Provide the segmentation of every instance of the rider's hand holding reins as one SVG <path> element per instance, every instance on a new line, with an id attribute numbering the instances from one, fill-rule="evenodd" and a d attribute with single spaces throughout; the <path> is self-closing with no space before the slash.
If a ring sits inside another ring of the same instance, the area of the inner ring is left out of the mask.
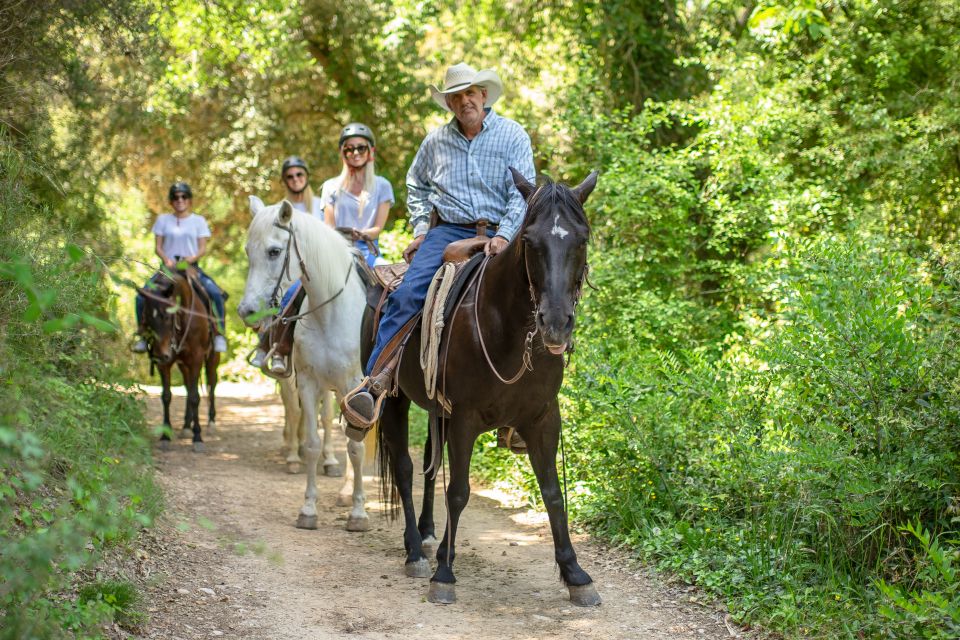
<path id="1" fill-rule="evenodd" d="M 484 246 L 484 251 L 487 256 L 494 256 L 505 248 L 509 244 L 507 240 L 501 236 L 495 236 Z"/>

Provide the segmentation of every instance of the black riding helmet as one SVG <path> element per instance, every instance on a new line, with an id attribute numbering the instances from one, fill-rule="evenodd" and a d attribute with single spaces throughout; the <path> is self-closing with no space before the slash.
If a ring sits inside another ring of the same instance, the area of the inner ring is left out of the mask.
<path id="1" fill-rule="evenodd" d="M 367 140 L 373 146 L 375 146 L 375 138 L 371 129 L 367 126 L 361 123 L 353 122 L 355 123 L 350 123 L 343 128 L 340 135 L 338 146 L 342 147 L 345 140 L 351 137 L 361 137 Z"/>
<path id="2" fill-rule="evenodd" d="M 309 174 L 309 170 L 304 160 L 297 156 L 290 156 L 283 162 L 281 170 L 281 177 L 285 177 L 286 171 L 295 167 L 302 168 L 305 172 Z"/>
<path id="3" fill-rule="evenodd" d="M 174 197 L 177 193 L 181 193 L 192 199 L 192 192 L 190 186 L 185 182 L 180 181 L 172 184 L 169 189 L 168 196 L 168 200 L 172 202 Z"/>

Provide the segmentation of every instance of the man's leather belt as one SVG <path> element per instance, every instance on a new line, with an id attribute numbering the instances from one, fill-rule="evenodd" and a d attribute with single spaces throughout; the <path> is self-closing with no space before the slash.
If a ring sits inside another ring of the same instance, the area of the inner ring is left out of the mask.
<path id="1" fill-rule="evenodd" d="M 455 226 L 467 229 L 476 229 L 477 236 L 486 236 L 486 230 L 497 231 L 498 225 L 492 223 L 485 219 L 481 219 L 473 223 L 452 223 L 439 219 L 438 221 L 438 225 L 444 225 Z"/>

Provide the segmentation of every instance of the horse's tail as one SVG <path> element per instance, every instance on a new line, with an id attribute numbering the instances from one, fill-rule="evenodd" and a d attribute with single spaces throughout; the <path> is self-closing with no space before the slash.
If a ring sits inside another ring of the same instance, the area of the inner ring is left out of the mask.
<path id="1" fill-rule="evenodd" d="M 380 500 L 386 507 L 386 512 L 392 521 L 399 516 L 400 500 L 394 470 L 394 453 L 386 441 L 383 426 L 379 424 L 375 427 L 376 433 L 376 442 L 380 481 Z"/>

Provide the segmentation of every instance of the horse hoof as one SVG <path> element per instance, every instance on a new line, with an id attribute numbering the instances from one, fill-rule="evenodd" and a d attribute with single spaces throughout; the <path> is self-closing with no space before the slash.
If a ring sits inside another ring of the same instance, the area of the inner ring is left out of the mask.
<path id="1" fill-rule="evenodd" d="M 335 464 L 324 464 L 324 475 L 328 477 L 342 477 L 343 473 L 339 464 L 333 463 Z"/>
<path id="2" fill-rule="evenodd" d="M 579 586 L 568 586 L 570 600 L 574 605 L 586 607 L 595 606 L 599 606 L 602 601 L 593 583 Z"/>
<path id="3" fill-rule="evenodd" d="M 353 499 L 351 494 L 347 493 L 338 494 L 336 501 L 336 506 L 341 507 L 350 507 L 353 503 Z"/>
<path id="4" fill-rule="evenodd" d="M 205 443 L 201 442 L 194 442 L 193 445 L 193 451 L 196 453 L 204 453 L 206 449 L 205 447 Z"/>
<path id="5" fill-rule="evenodd" d="M 421 545 L 424 551 L 436 551 L 439 542 L 435 536 L 431 535 L 422 539 Z"/>
<path id="6" fill-rule="evenodd" d="M 178 435 L 178 439 L 187 439 L 193 437 L 193 431 L 188 428 L 182 428 Z"/>
<path id="7" fill-rule="evenodd" d="M 314 530 L 317 529 L 317 516 L 315 515 L 310 516 L 302 514 L 301 513 L 298 517 L 296 524 L 296 527 L 302 529 Z"/>
<path id="8" fill-rule="evenodd" d="M 286 467 L 287 473 L 292 474 L 299 474 L 302 470 L 302 465 L 298 462 L 288 462 Z"/>
<path id="9" fill-rule="evenodd" d="M 431 573 L 429 561 L 425 558 L 421 558 L 420 560 L 405 563 L 404 572 L 407 577 L 414 578 L 426 578 L 430 577 Z"/>
<path id="10" fill-rule="evenodd" d="M 210 420 L 212 421 L 209 421 L 206 428 L 207 433 L 208 437 L 214 435 L 216 429 L 216 425 L 215 421 Z"/>
<path id="11" fill-rule="evenodd" d="M 456 602 L 455 589 L 455 585 L 450 583 L 443 583 L 431 581 L 428 592 L 427 598 L 429 602 L 439 604 L 452 604 Z"/>
<path id="12" fill-rule="evenodd" d="M 166 452 L 170 451 L 171 447 L 171 442 L 168 440 L 162 440 L 160 441 L 159 442 L 159 449 L 164 452 Z"/>
<path id="13" fill-rule="evenodd" d="M 370 530 L 370 522 L 368 516 L 359 517 L 349 516 L 346 526 L 346 530 L 352 532 L 362 532 Z"/>

